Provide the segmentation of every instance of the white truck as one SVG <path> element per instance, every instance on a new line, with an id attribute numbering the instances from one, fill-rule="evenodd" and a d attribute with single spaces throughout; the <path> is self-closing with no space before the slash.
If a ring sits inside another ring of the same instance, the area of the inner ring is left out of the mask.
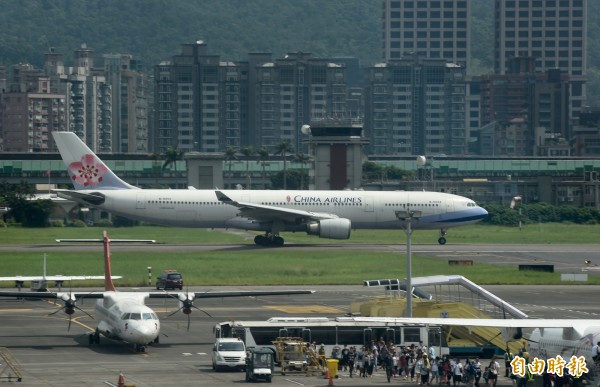
<path id="1" fill-rule="evenodd" d="M 218 371 L 227 369 L 230 370 L 241 370 L 245 371 L 246 365 L 246 348 L 244 342 L 238 338 L 218 338 L 213 346 L 212 355 L 212 364 L 213 370 Z"/>

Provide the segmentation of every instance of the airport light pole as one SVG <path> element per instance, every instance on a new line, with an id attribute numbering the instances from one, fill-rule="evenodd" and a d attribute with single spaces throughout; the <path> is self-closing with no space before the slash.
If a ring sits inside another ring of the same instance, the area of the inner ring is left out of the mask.
<path id="1" fill-rule="evenodd" d="M 400 221 L 404 221 L 406 223 L 405 230 L 407 238 L 406 243 L 406 256 L 407 262 L 406 285 L 406 317 L 412 317 L 412 269 L 411 245 L 412 223 L 413 220 L 419 220 L 422 215 L 422 211 L 409 210 L 404 211 L 395 211 L 396 216 Z"/>

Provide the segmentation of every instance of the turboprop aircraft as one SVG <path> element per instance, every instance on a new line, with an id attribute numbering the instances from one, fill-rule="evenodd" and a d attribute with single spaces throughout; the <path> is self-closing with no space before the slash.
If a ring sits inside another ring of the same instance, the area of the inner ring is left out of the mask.
<path id="1" fill-rule="evenodd" d="M 303 232 L 323 238 L 338 239 L 349 239 L 351 229 L 400 229 L 406 227 L 407 222 L 399 213 L 410 213 L 414 215 L 410 220 L 412 229 L 440 229 L 439 244 L 446 244 L 445 236 L 448 228 L 475 223 L 487 216 L 487 211 L 468 198 L 456 195 L 436 192 L 381 191 L 307 191 L 275 190 L 202 190 L 140 189 L 121 180 L 73 132 L 52 132 L 56 144 L 71 177 L 75 190 L 53 190 L 61 197 L 66 198 L 125 217 L 156 224 L 185 227 L 232 228 L 264 232 L 264 235 L 257 235 L 254 240 L 256 244 L 282 246 L 284 241 L 279 232 Z"/>
<path id="2" fill-rule="evenodd" d="M 181 311 L 188 316 L 188 330 L 192 308 L 201 310 L 193 304 L 194 299 L 207 298 L 281 295 L 308 294 L 314 293 L 309 290 L 253 291 L 188 292 L 133 292 L 117 291 L 112 281 L 110 251 L 110 240 L 105 230 L 103 241 L 104 245 L 105 283 L 105 288 L 104 292 L 0 292 L 0 297 L 38 298 L 46 298 L 62 300 L 65 305 L 52 315 L 62 310 L 69 316 L 69 330 L 71 323 L 71 318 L 76 308 L 91 317 L 93 317 L 76 305 L 77 300 L 86 298 L 91 299 L 97 299 L 95 306 L 95 316 L 99 321 L 94 333 L 89 336 L 90 344 L 100 344 L 100 334 L 112 339 L 122 340 L 134 345 L 137 351 L 145 351 L 147 344 L 159 342 L 160 326 L 159 318 L 153 310 L 144 304 L 147 298 L 173 298 L 179 301 L 180 307 L 175 313 Z"/>
<path id="3" fill-rule="evenodd" d="M 590 370 L 594 362 L 592 358 L 592 348 L 600 339 L 600 321 L 591 319 L 483 319 L 461 318 L 415 318 L 401 317 L 397 318 L 389 317 L 353 317 L 357 321 L 369 321 L 393 325 L 400 324 L 409 324 L 428 325 L 444 327 L 496 327 L 501 329 L 504 341 L 520 340 L 523 336 L 529 344 L 527 351 L 531 358 L 537 357 L 542 360 L 555 358 L 559 355 L 568 361 L 571 356 L 584 356 Z M 524 337 L 523 331 L 526 327 L 533 330 L 528 337 Z"/>

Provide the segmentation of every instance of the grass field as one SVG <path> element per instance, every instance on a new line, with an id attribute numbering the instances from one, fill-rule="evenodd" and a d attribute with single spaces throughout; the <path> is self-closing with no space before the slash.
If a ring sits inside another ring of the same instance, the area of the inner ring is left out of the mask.
<path id="1" fill-rule="evenodd" d="M 406 258 L 403 253 L 369 252 L 345 250 L 324 253 L 313 249 L 301 251 L 280 248 L 255 250 L 213 251 L 189 253 L 173 252 L 166 256 L 162 253 L 119 253 L 118 248 L 113 246 L 112 255 L 113 274 L 125 276 L 117 284 L 123 286 L 141 286 L 147 284 L 147 266 L 153 267 L 155 275 L 160 270 L 174 268 L 183 273 L 186 283 L 190 285 L 295 285 L 328 284 L 359 284 L 366 279 L 405 277 Z M 520 229 L 480 225 L 451 229 L 448 238 L 449 243 L 536 243 L 549 244 L 572 243 L 599 243 L 600 226 L 588 226 L 553 224 L 541 224 Z M 519 272 L 517 267 L 501 267 L 477 263 L 473 266 L 449 266 L 438 259 L 413 255 L 413 276 L 444 274 L 460 274 L 479 284 L 560 284 L 560 273 Z M 110 238 L 155 239 L 160 243 L 219 244 L 242 243 L 254 245 L 248 235 L 217 230 L 155 227 L 108 228 Z M 81 238 L 101 238 L 102 228 L 55 228 L 37 229 L 3 228 L 0 232 L 0 244 L 55 244 L 54 239 Z M 48 274 L 78 274 L 95 275 L 102 274 L 102 248 L 98 246 L 98 252 L 56 253 L 48 256 Z M 43 246 L 31 252 L 0 253 L 0 276 L 41 274 Z M 404 243 L 405 237 L 403 231 L 356 231 L 346 243 L 389 244 Z M 339 242 L 298 234 L 284 234 L 287 243 L 326 243 Z M 438 233 L 434 231 L 418 231 L 413 234 L 413 244 L 436 243 Z M 591 276 L 588 284 L 600 284 L 600 278 Z M 101 284 L 89 281 L 73 284 L 89 286 Z M 0 286 L 13 287 L 12 283 L 4 282 Z"/>
<path id="2" fill-rule="evenodd" d="M 475 225 L 450 229 L 447 236 L 448 244 L 459 243 L 504 243 L 529 244 L 600 243 L 600 225 L 584 225 L 549 223 L 526 225 L 521 228 L 481 225 Z M 156 239 L 158 243 L 214 244 L 253 243 L 245 237 L 245 233 L 227 232 L 220 230 L 148 226 L 139 227 L 107 228 L 111 238 Z M 75 228 L 71 227 L 59 228 L 31 228 L 9 227 L 0 229 L 0 244 L 43 244 L 54 243 L 55 239 L 82 238 L 101 238 L 103 229 L 95 227 Z M 323 239 L 301 233 L 284 233 L 283 235 L 287 243 L 326 244 L 332 243 L 387 244 L 405 243 L 405 232 L 397 230 L 354 230 L 349 240 L 342 241 Z M 413 233 L 412 243 L 437 243 L 439 230 L 420 230 Z"/>

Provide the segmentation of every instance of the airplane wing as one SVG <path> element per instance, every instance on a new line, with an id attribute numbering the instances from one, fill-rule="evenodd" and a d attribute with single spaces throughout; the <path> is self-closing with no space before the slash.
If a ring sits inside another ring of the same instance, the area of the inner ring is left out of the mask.
<path id="1" fill-rule="evenodd" d="M 49 292 L 33 291 L 29 292 L 21 291 L 23 292 L 15 291 L 4 291 L 0 293 L 0 297 L 9 297 L 23 299 L 57 299 L 66 300 L 71 299 L 75 300 L 87 298 L 88 299 L 99 299 L 104 298 L 104 292 Z"/>
<path id="2" fill-rule="evenodd" d="M 331 213 L 325 213 L 299 210 L 295 209 L 249 203 L 235 201 L 221 191 L 215 191 L 218 200 L 225 203 L 236 207 L 240 209 L 240 216 L 259 221 L 270 221 L 281 220 L 292 224 L 298 220 L 314 220 L 333 219 L 340 218 L 336 215 Z"/>
<path id="3" fill-rule="evenodd" d="M 596 326 L 600 324 L 595 320 L 579 319 L 482 319 L 460 318 L 415 318 L 401 317 L 397 318 L 391 317 L 350 317 L 349 319 L 359 322 L 375 322 L 387 324 L 391 326 L 402 325 L 420 325 L 443 326 L 489 327 L 506 328 L 564 328 L 577 327 L 583 325 Z"/>
<path id="4" fill-rule="evenodd" d="M 53 281 L 58 281 L 81 280 L 104 280 L 105 276 L 80 276 L 58 275 L 52 276 L 20 276 L 4 277 L 0 277 L 0 281 L 38 281 L 42 280 Z M 118 279 L 122 278 L 122 276 L 110 276 L 114 279 Z"/>
<path id="5" fill-rule="evenodd" d="M 149 298 L 171 298 L 175 297 L 179 299 L 186 298 L 190 299 L 211 298 L 234 297 L 257 296 L 282 295 L 312 294 L 316 292 L 312 290 L 275 290 L 273 291 L 233 291 L 203 292 L 149 292 Z M 193 297 L 189 296 L 193 295 Z"/>

